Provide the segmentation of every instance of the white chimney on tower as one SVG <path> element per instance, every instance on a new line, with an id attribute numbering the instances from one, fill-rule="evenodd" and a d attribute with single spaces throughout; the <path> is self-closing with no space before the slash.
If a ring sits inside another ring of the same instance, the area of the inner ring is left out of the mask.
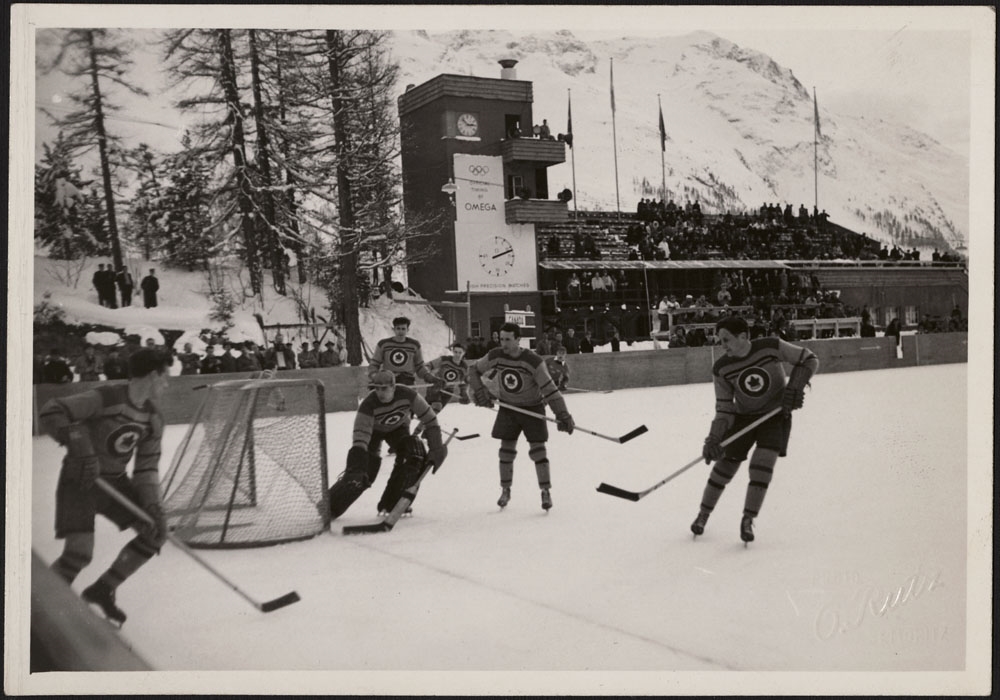
<path id="1" fill-rule="evenodd" d="M 502 67 L 501 74 L 501 79 L 508 80 L 517 80 L 516 70 L 513 67 L 519 62 L 515 59 L 503 59 L 498 61 Z"/>

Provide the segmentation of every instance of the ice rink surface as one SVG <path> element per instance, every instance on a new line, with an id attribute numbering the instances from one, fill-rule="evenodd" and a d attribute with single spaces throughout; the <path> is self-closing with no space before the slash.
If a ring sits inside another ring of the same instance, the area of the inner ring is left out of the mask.
<path id="1" fill-rule="evenodd" d="M 342 525 L 370 522 L 392 463 L 387 457 L 377 481 L 327 533 L 308 541 L 259 549 L 202 552 L 204 557 L 259 601 L 298 591 L 301 603 L 263 615 L 171 545 L 118 590 L 118 603 L 130 615 L 121 635 L 159 671 L 719 671 L 962 671 L 966 660 L 967 364 L 817 375 L 795 420 L 787 457 L 779 461 L 750 546 L 744 547 L 737 534 L 747 480 L 746 462 L 728 487 L 701 538 L 689 532 L 710 467 L 700 464 L 637 503 L 597 493 L 601 481 L 635 491 L 651 486 L 698 455 L 715 407 L 710 383 L 566 396 L 577 425 L 618 436 L 644 423 L 650 432 L 623 445 L 578 432 L 568 437 L 549 423 L 554 509 L 544 514 L 526 443 L 519 442 L 511 504 L 500 512 L 496 442 L 489 435 L 495 413 L 475 406 L 450 405 L 441 416 L 442 427 L 482 437 L 453 443 L 442 471 L 424 481 L 412 518 L 401 520 L 391 533 L 343 537 Z M 61 451 L 49 438 L 33 439 L 32 547 L 48 563 L 62 550 L 52 531 L 54 491 Z M 128 538 L 99 518 L 95 561 L 74 584 L 78 592 L 102 572 Z M 331 481 L 342 468 L 350 438 L 353 412 L 327 416 Z M 187 426 L 169 426 L 163 454 L 170 456 Z M 590 693 L 609 692 L 596 675 Z"/>

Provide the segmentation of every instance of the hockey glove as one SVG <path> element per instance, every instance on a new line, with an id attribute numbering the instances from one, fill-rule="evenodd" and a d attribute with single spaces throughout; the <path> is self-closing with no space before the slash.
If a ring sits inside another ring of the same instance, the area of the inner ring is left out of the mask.
<path id="1" fill-rule="evenodd" d="M 721 444 L 721 440 L 717 437 L 713 435 L 709 435 L 705 440 L 702 454 L 706 464 L 711 464 L 712 461 L 716 461 L 722 458 L 725 452 L 724 448 Z"/>
<path id="2" fill-rule="evenodd" d="M 574 420 L 568 412 L 564 411 L 556 415 L 557 423 L 557 430 L 571 434 L 572 434 L 575 426 Z"/>
<path id="3" fill-rule="evenodd" d="M 168 531 L 165 515 L 161 504 L 157 502 L 153 502 L 146 505 L 144 509 L 153 521 L 152 523 L 148 522 L 144 519 L 140 521 L 138 528 L 141 534 L 151 542 L 157 548 L 161 546 L 165 542 Z"/>
<path id="4" fill-rule="evenodd" d="M 802 408 L 804 401 L 804 393 L 802 389 L 789 386 L 785 388 L 782 399 L 782 409 L 785 415 L 789 415 L 794 410 Z"/>
<path id="5" fill-rule="evenodd" d="M 476 389 L 474 393 L 474 397 L 475 405 L 478 406 L 488 408 L 493 408 L 494 404 L 493 400 L 487 389 L 483 386 Z"/>
<path id="6" fill-rule="evenodd" d="M 443 407 L 441 401 L 433 401 L 430 405 L 435 414 L 439 414 Z"/>
<path id="7" fill-rule="evenodd" d="M 86 490 L 93 488 L 96 480 L 100 473 L 100 465 L 85 429 L 78 425 L 70 425 L 63 430 L 60 436 L 60 440 L 67 448 L 67 456 L 66 465 L 69 471 L 68 476 L 79 484 L 81 489 Z"/>

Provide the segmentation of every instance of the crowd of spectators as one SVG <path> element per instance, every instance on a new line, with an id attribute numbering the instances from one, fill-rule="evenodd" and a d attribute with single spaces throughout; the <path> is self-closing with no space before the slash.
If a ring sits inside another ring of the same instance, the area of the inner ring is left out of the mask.
<path id="1" fill-rule="evenodd" d="M 346 350 L 339 341 L 326 341 L 324 350 L 320 348 L 320 342 L 303 342 L 297 354 L 279 333 L 269 347 L 263 348 L 252 341 L 232 342 L 224 339 L 207 343 L 203 353 L 194 352 L 191 343 L 185 343 L 179 352 L 176 347 L 170 347 L 182 375 L 240 373 L 257 372 L 268 369 L 280 370 L 334 367 L 346 364 Z M 36 356 L 34 364 L 34 383 L 65 383 L 128 379 L 127 358 L 140 347 L 132 342 L 103 349 L 88 343 L 76 361 L 71 363 L 60 348 L 53 348 L 43 356 Z M 164 349 L 150 337 L 144 347 Z"/>
<path id="2" fill-rule="evenodd" d="M 874 260 L 880 257 L 879 243 L 862 234 L 845 233 L 828 225 L 828 214 L 824 211 L 814 211 L 811 215 L 802 204 L 795 215 L 791 205 L 765 204 L 752 214 L 727 214 L 709 219 L 703 216 L 696 202 L 679 207 L 671 201 L 665 205 L 661 202 L 641 200 L 638 207 L 637 220 L 627 228 L 624 239 L 630 248 L 628 260 L 692 260 L 716 258 L 727 259 L 777 259 L 818 260 L 829 259 Z M 904 253 L 907 259 L 920 259 L 916 249 Z"/>

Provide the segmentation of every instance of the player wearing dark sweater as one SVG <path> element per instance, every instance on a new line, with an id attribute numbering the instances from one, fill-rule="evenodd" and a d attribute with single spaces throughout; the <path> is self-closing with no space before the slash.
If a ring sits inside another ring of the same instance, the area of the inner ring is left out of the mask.
<path id="1" fill-rule="evenodd" d="M 396 384 L 413 385 L 417 376 L 432 384 L 443 384 L 437 380 L 425 364 L 423 359 L 421 345 L 417 340 L 407 337 L 411 321 L 405 317 L 398 317 L 393 320 L 393 336 L 379 341 L 376 346 L 369 363 L 369 378 L 381 370 L 387 370 L 395 374 Z"/>
<path id="2" fill-rule="evenodd" d="M 500 401 L 539 414 L 538 419 L 500 406 L 492 431 L 492 437 L 500 440 L 499 457 L 500 484 L 503 490 L 497 504 L 502 508 L 509 503 L 517 441 L 522 431 L 529 445 L 529 456 L 534 463 L 542 500 L 542 507 L 547 511 L 552 507 L 550 469 L 546 448 L 548 437 L 547 423 L 544 418 L 546 404 L 554 411 L 559 431 L 573 433 L 574 423 L 564 399 L 549 374 L 544 359 L 528 349 L 519 346 L 520 327 L 512 323 L 505 323 L 499 331 L 500 345 L 470 366 L 468 377 L 476 405 L 493 408 L 493 400 L 482 380 L 483 376 L 495 370 Z"/>
<path id="3" fill-rule="evenodd" d="M 716 412 L 702 452 L 706 463 L 716 462 L 704 490 L 699 513 L 691 528 L 695 535 L 700 535 L 722 492 L 753 447 L 749 468 L 749 478 L 740 530 L 743 542 L 754 541 L 753 520 L 758 516 L 778 458 L 785 456 L 791 428 L 791 412 L 803 405 L 805 387 L 819 366 L 818 358 L 808 349 L 774 337 L 763 337 L 750 341 L 747 322 L 739 317 L 730 316 L 719 321 L 715 326 L 725 353 L 713 366 Z M 730 434 L 737 432 L 777 407 L 783 410 L 724 447 L 720 443 Z M 793 366 L 790 376 L 786 377 L 783 362 Z"/>
<path id="4" fill-rule="evenodd" d="M 50 400 L 41 408 L 40 421 L 46 432 L 67 449 L 60 473 L 56 494 L 56 537 L 64 540 L 64 551 L 51 568 L 70 584 L 93 559 L 95 514 L 100 514 L 114 522 L 121 531 L 131 526 L 140 532 L 122 550 L 109 569 L 81 593 L 84 600 L 99 606 L 109 620 L 121 626 L 127 615 L 115 604 L 115 589 L 157 553 L 165 540 L 167 532 L 162 506 L 158 468 L 161 451 L 163 420 L 156 405 L 166 386 L 171 356 L 158 350 L 141 349 L 129 357 L 129 384 L 106 385 L 74 395 Z M 152 520 L 152 525 L 142 520 L 94 485 L 98 476 L 143 508 Z M 130 479 L 126 469 L 134 456 L 135 460 Z"/>
<path id="5" fill-rule="evenodd" d="M 362 401 L 358 409 L 353 427 L 352 446 L 348 452 L 346 470 L 329 490 L 331 518 L 338 518 L 375 481 L 381 465 L 381 445 L 384 441 L 396 454 L 394 466 L 378 504 L 379 513 L 391 511 L 404 490 L 416 482 L 424 468 L 425 458 L 433 463 L 435 472 L 447 455 L 447 448 L 442 444 L 441 433 L 435 414 L 423 397 L 410 387 L 398 385 L 392 372 L 383 369 L 372 376 L 373 390 Z M 409 425 L 414 416 L 419 420 L 430 449 L 425 448 L 423 441 L 410 433 Z"/>
<path id="6" fill-rule="evenodd" d="M 443 355 L 430 362 L 428 366 L 433 375 L 444 382 L 443 387 L 439 388 L 437 386 L 429 388 L 427 392 L 427 401 L 438 415 L 453 396 L 458 397 L 461 403 L 465 404 L 469 402 L 467 394 L 467 377 L 469 366 L 465 358 L 465 349 L 462 344 L 456 342 L 451 345 L 452 355 Z"/>

